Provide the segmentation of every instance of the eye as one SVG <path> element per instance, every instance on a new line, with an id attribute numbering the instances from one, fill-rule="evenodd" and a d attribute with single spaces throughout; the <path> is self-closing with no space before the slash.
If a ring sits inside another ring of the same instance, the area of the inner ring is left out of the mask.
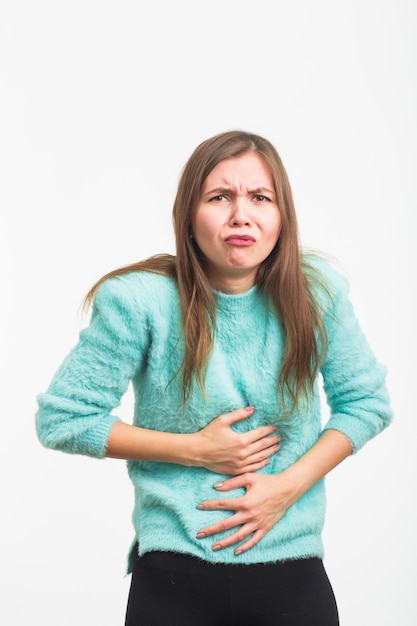
<path id="1" fill-rule="evenodd" d="M 257 202 L 271 202 L 270 198 L 267 197 L 261 194 L 258 194 L 254 195 L 254 200 Z"/>
<path id="2" fill-rule="evenodd" d="M 219 194 L 209 199 L 209 202 L 222 202 L 227 200 L 227 197 L 223 194 Z"/>

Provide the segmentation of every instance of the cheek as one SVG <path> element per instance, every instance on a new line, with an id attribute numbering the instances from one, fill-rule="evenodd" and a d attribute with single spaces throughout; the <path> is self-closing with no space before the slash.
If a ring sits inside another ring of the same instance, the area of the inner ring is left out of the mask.
<path id="1" fill-rule="evenodd" d="M 281 232 L 282 222 L 280 216 L 277 222 L 277 226 L 276 228 L 277 240 Z"/>
<path id="2" fill-rule="evenodd" d="M 268 220 L 265 226 L 269 232 L 271 237 L 277 241 L 281 230 L 281 217 L 279 213 L 274 213 L 270 215 Z"/>
<path id="3" fill-rule="evenodd" d="M 208 229 L 208 225 L 204 219 L 200 216 L 193 220 L 192 225 L 192 229 L 194 237 L 197 240 L 203 237 L 206 237 L 209 231 Z"/>
<path id="4" fill-rule="evenodd" d="M 192 221 L 192 229 L 195 239 L 199 236 L 206 237 L 212 237 L 216 235 L 219 231 L 219 225 L 215 215 L 211 212 L 207 212 L 203 210 L 196 213 Z"/>
<path id="5" fill-rule="evenodd" d="M 212 250 L 217 230 L 214 223 L 213 225 L 213 219 L 203 212 L 196 214 L 196 215 L 192 222 L 192 234 L 197 245 L 203 253 L 205 255 L 209 255 Z"/>

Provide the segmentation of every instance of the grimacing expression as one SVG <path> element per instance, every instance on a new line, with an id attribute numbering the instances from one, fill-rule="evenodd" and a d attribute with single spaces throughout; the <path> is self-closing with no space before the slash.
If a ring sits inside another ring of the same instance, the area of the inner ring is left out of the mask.
<path id="1" fill-rule="evenodd" d="M 254 286 L 258 267 L 269 255 L 277 242 L 281 228 L 281 216 L 276 200 L 272 176 L 263 158 L 257 152 L 250 152 L 238 157 L 227 159 L 218 163 L 204 181 L 201 196 L 192 219 L 192 234 L 198 246 L 205 257 L 208 278 L 213 288 L 227 291 L 226 286 L 238 280 L 242 291 Z"/>

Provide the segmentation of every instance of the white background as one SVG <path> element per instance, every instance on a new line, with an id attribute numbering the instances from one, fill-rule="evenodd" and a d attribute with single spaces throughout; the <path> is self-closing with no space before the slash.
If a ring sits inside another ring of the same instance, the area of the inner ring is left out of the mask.
<path id="1" fill-rule="evenodd" d="M 154 1 L 4 0 L 0 10 L 0 162 L 2 318 L 1 322 L 2 440 L 1 451 L 0 622 L 8 626 L 31 624 L 38 626 L 122 625 L 130 578 L 124 576 L 125 558 L 132 536 L 130 518 L 133 496 L 123 462 L 93 460 L 44 450 L 34 436 L 35 395 L 44 390 L 85 323 L 78 308 L 88 288 L 106 271 L 161 251 L 173 252 L 170 211 L 180 170 L 194 147 L 212 134 L 237 127 L 265 135 L 276 145 L 288 170 L 298 210 L 302 242 L 334 255 L 350 278 L 352 299 L 363 327 L 378 358 L 388 366 L 388 384 L 396 419 L 391 427 L 329 476 L 325 563 L 338 600 L 342 626 L 415 626 L 417 620 L 415 596 L 416 564 L 415 462 L 416 418 L 415 247 L 416 203 L 416 3 L 410 0 L 290 0 Z M 128 394 L 118 414 L 129 421 L 131 400 Z"/>

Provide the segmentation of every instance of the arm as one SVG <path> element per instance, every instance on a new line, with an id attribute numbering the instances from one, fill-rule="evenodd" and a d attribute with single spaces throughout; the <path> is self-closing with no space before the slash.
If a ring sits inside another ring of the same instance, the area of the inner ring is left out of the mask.
<path id="1" fill-rule="evenodd" d="M 155 461 L 173 463 L 189 466 L 201 466 L 220 474 L 233 475 L 256 471 L 269 463 L 268 457 L 275 453 L 279 448 L 279 437 L 274 434 L 275 429 L 271 426 L 265 426 L 254 429 L 246 433 L 237 433 L 230 428 L 233 423 L 249 417 L 255 410 L 251 407 L 246 407 L 217 417 L 210 424 L 200 431 L 192 434 L 181 434 L 155 431 L 130 425 L 122 422 L 116 422 L 113 426 L 106 445 L 106 456 L 114 458 Z"/>
<path id="2" fill-rule="evenodd" d="M 240 527 L 226 538 L 213 544 L 212 550 L 222 549 L 249 538 L 234 551 L 236 555 L 248 550 L 261 540 L 264 535 L 282 518 L 288 508 L 317 482 L 352 453 L 352 447 L 346 436 L 336 430 L 326 430 L 309 450 L 292 465 L 277 475 L 257 474 L 246 474 L 213 485 L 219 491 L 224 492 L 243 487 L 246 491 L 245 495 L 237 498 L 225 498 L 206 501 L 199 504 L 198 508 L 204 510 L 229 510 L 234 511 L 233 515 L 217 523 L 202 529 L 197 534 L 197 539 Z"/>
<path id="3" fill-rule="evenodd" d="M 348 283 L 344 278 L 328 268 L 329 275 L 326 279 L 333 294 L 331 307 L 324 297 L 323 308 L 329 310 L 326 323 L 328 332 L 328 352 L 322 370 L 323 380 L 331 415 L 320 438 L 307 452 L 284 471 L 276 475 L 247 475 L 225 481 L 223 485 L 214 485 L 220 492 L 245 487 L 246 493 L 241 498 L 212 500 L 198 505 L 205 510 L 233 510 L 235 514 L 219 523 L 199 530 L 198 538 L 242 526 L 226 539 L 214 544 L 214 549 L 220 549 L 242 540 L 253 533 L 245 543 L 237 548 L 237 553 L 248 549 L 255 545 L 299 498 L 311 487 L 350 454 L 355 452 L 390 423 L 392 416 L 385 384 L 385 368 L 377 362 L 358 324 L 348 297 Z"/>
<path id="4" fill-rule="evenodd" d="M 105 456 L 124 459 L 160 461 L 205 467 L 220 474 L 234 475 L 255 471 L 265 466 L 270 456 L 276 452 L 279 438 L 273 433 L 275 429 L 269 425 L 244 433 L 237 433 L 230 428 L 234 422 L 250 417 L 253 408 L 241 409 L 219 416 L 199 432 L 191 434 L 177 434 L 144 429 L 121 422 L 112 412 L 127 389 L 129 382 L 139 369 L 146 354 L 149 337 L 145 308 L 136 294 L 142 291 L 126 277 L 123 279 L 109 280 L 102 284 L 97 293 L 89 326 L 81 332 L 79 342 L 63 362 L 47 391 L 38 397 L 39 408 L 36 418 L 37 433 L 42 443 L 49 448 L 101 458 Z"/>
<path id="5" fill-rule="evenodd" d="M 326 429 L 333 429 L 344 433 L 351 443 L 354 453 L 358 452 L 366 443 L 389 425 L 392 419 L 392 412 L 385 383 L 386 369 L 376 358 L 358 322 L 349 297 L 349 285 L 346 278 L 327 267 L 327 281 L 332 294 L 332 303 L 324 305 L 330 313 L 325 317 L 328 337 L 328 350 L 321 370 L 327 401 L 330 408 L 330 418 L 325 426 Z"/>

